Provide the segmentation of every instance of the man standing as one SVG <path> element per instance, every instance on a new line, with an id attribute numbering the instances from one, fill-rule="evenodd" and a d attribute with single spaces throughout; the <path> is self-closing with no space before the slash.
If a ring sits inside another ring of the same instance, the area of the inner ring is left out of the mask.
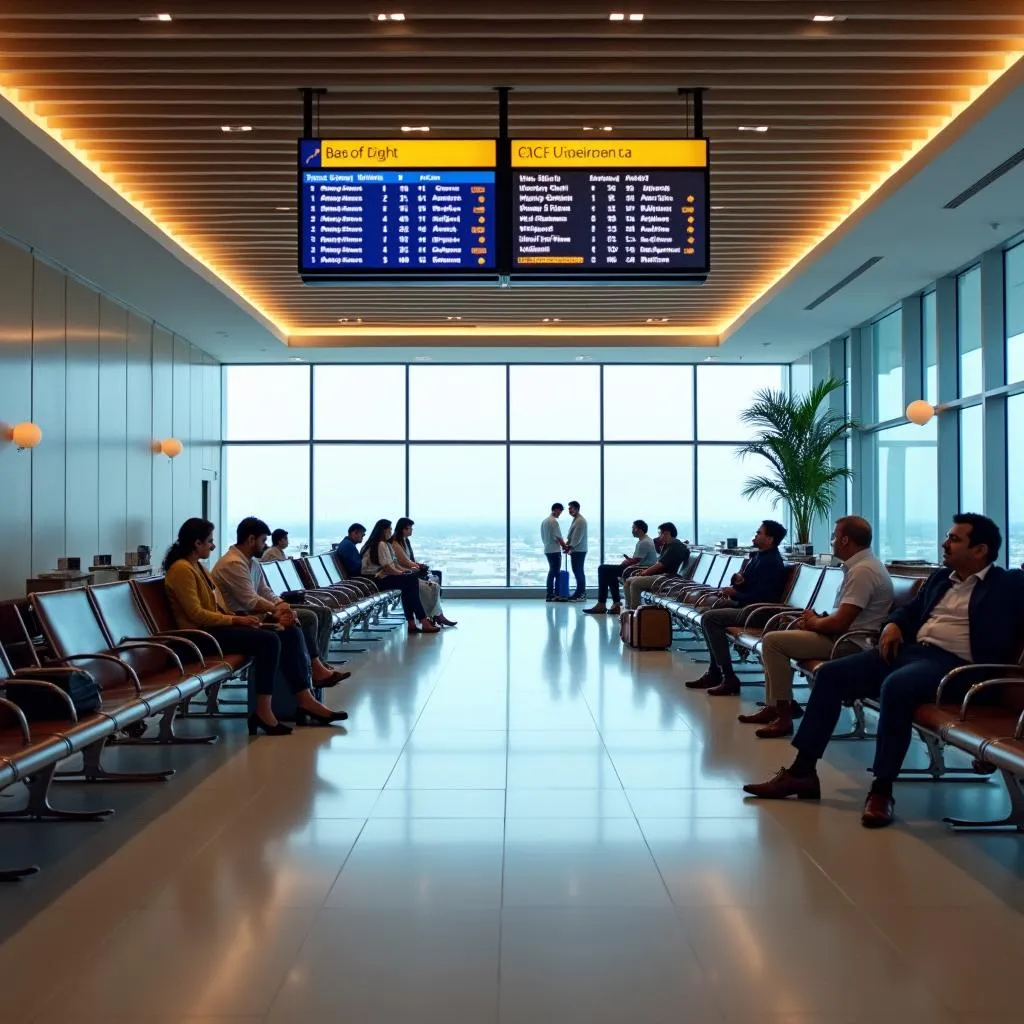
<path id="1" fill-rule="evenodd" d="M 326 639 L 321 634 L 319 617 L 313 608 L 290 605 L 276 596 L 267 585 L 258 562 L 265 551 L 270 528 L 256 517 L 248 517 L 239 523 L 236 533 L 236 544 L 229 548 L 216 563 L 211 574 L 223 601 L 232 613 L 242 615 L 271 615 L 281 628 L 281 645 L 297 643 L 304 644 L 311 666 L 313 684 L 320 687 L 334 685 L 349 677 L 351 673 L 334 671 L 322 660 L 331 636 L 328 628 Z"/>
<path id="2" fill-rule="evenodd" d="M 734 575 L 730 585 L 719 590 L 719 595 L 728 605 L 708 610 L 701 618 L 701 626 L 710 656 L 710 667 L 700 678 L 685 683 L 686 688 L 707 690 L 709 696 L 730 696 L 740 694 L 740 682 L 732 667 L 727 629 L 742 623 L 748 613 L 745 609 L 752 604 L 776 602 L 781 598 L 787 575 L 779 547 L 787 532 L 785 527 L 776 521 L 764 520 L 751 540 L 755 551 L 741 572 Z"/>
<path id="3" fill-rule="evenodd" d="M 872 531 L 868 521 L 858 516 L 845 516 L 836 520 L 832 537 L 832 554 L 842 562 L 843 582 L 831 613 L 822 615 L 808 609 L 787 629 L 771 631 L 763 639 L 761 655 L 766 681 L 765 706 L 755 714 L 737 716 L 740 722 L 759 725 L 755 735 L 760 738 L 786 737 L 793 734 L 793 718 L 803 712 L 793 700 L 791 660 L 830 659 L 836 639 L 852 630 L 874 633 L 880 629 L 891 609 L 893 598 L 893 584 L 888 572 L 871 551 Z M 856 638 L 845 643 L 837 655 L 854 653 L 869 646 L 865 638 Z"/>
<path id="4" fill-rule="evenodd" d="M 543 548 L 548 564 L 548 571 L 546 581 L 546 601 L 558 601 L 556 594 L 557 579 L 561 564 L 562 552 L 568 550 L 567 546 L 562 536 L 558 520 L 565 507 L 557 501 L 551 507 L 551 513 L 541 523 L 540 532 Z"/>
<path id="5" fill-rule="evenodd" d="M 271 536 L 271 545 L 262 555 L 261 561 L 266 562 L 285 560 L 287 557 L 285 552 L 289 544 L 289 536 L 286 530 L 280 529 L 275 529 Z"/>
<path id="6" fill-rule="evenodd" d="M 620 610 L 619 581 L 625 569 L 635 565 L 644 568 L 652 566 L 657 560 L 657 553 L 653 541 L 647 534 L 647 523 L 639 519 L 633 522 L 631 532 L 637 542 L 632 556 L 623 555 L 623 560 L 617 564 L 603 564 L 598 567 L 598 585 L 599 591 L 596 605 L 583 611 L 587 614 L 606 614 L 605 604 L 610 592 L 613 603 L 608 613 L 619 614 Z"/>
<path id="7" fill-rule="evenodd" d="M 895 817 L 892 789 L 910 745 L 914 713 L 920 705 L 935 700 L 938 684 L 950 670 L 972 663 L 1006 664 L 1017 661 L 1024 629 L 1024 573 L 995 566 L 1002 540 L 997 524 L 981 514 L 957 514 L 943 544 L 943 566 L 932 573 L 912 602 L 892 612 L 881 634 L 878 647 L 824 664 L 819 671 L 800 727 L 792 743 L 798 754 L 792 765 L 764 783 L 743 786 L 745 792 L 765 799 L 820 799 L 820 784 L 816 769 L 837 724 L 845 702 L 869 696 L 880 701 L 872 786 L 860 820 L 865 828 L 888 827 Z"/>
<path id="8" fill-rule="evenodd" d="M 586 585 L 584 569 L 588 542 L 588 525 L 586 519 L 581 515 L 579 502 L 571 500 L 568 504 L 568 510 L 572 520 L 566 540 L 566 549 L 570 555 L 570 561 L 575 583 L 575 588 L 570 601 L 584 601 L 586 594 Z"/>
<path id="9" fill-rule="evenodd" d="M 350 577 L 356 577 L 360 575 L 362 562 L 359 548 L 362 543 L 366 533 L 366 529 L 361 523 L 353 523 L 349 528 L 346 536 L 336 547 L 336 552 L 346 573 Z"/>
<path id="10" fill-rule="evenodd" d="M 673 523 L 667 522 L 659 525 L 658 539 L 661 543 L 660 553 L 657 561 L 626 579 L 624 585 L 627 609 L 638 608 L 641 593 L 652 589 L 655 583 L 654 577 L 665 575 L 676 575 L 681 567 L 688 563 L 691 551 L 684 543 L 678 540 L 678 531 Z"/>

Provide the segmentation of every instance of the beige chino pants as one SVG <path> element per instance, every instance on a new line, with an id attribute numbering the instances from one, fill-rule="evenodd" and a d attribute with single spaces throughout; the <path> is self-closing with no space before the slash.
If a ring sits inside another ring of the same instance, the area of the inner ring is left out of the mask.
<path id="1" fill-rule="evenodd" d="M 761 655 L 766 681 L 766 704 L 773 705 L 780 701 L 793 699 L 793 671 L 789 660 L 829 659 L 836 638 L 805 630 L 772 631 L 764 638 Z"/>

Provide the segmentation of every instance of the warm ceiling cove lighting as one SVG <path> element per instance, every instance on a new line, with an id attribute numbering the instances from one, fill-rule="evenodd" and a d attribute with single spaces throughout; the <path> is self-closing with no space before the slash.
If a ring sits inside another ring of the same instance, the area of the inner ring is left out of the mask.
<path id="1" fill-rule="evenodd" d="M 278 212 L 296 212 L 296 208 L 292 207 L 282 206 L 277 206 L 273 209 Z"/>
<path id="2" fill-rule="evenodd" d="M 416 126 L 402 125 L 400 130 L 404 133 L 417 132 L 430 132 L 430 126 Z"/>
<path id="3" fill-rule="evenodd" d="M 243 133 L 250 132 L 254 129 L 251 125 L 220 125 L 220 131 L 224 133 Z"/>
<path id="4" fill-rule="evenodd" d="M 764 125 L 738 125 L 738 130 L 742 132 L 747 132 L 766 133 L 768 130 L 768 126 Z"/>

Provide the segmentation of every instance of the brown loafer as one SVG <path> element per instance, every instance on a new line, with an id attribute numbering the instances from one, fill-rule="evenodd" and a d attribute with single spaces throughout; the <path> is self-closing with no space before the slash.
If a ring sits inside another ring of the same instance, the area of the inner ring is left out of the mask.
<path id="1" fill-rule="evenodd" d="M 751 795 L 763 799 L 784 799 L 794 796 L 798 799 L 820 799 L 820 780 L 815 772 L 805 776 L 793 776 L 788 769 L 783 768 L 771 779 L 763 783 L 743 785 L 743 791 Z"/>
<path id="2" fill-rule="evenodd" d="M 601 604 L 596 604 L 592 607 L 583 609 L 583 612 L 587 614 L 607 614 L 607 608 Z"/>
<path id="3" fill-rule="evenodd" d="M 792 736 L 794 731 L 792 719 L 788 717 L 782 717 L 780 716 L 770 723 L 760 728 L 755 731 L 755 736 L 759 738 L 782 738 Z"/>
<path id="4" fill-rule="evenodd" d="M 894 810 L 895 802 L 892 796 L 873 792 L 869 792 L 865 802 L 864 810 L 862 815 L 861 822 L 864 827 L 874 829 L 886 827 L 892 824 L 894 820 Z"/>
<path id="5" fill-rule="evenodd" d="M 741 691 L 739 679 L 735 676 L 731 677 L 726 676 L 718 685 L 714 686 L 707 690 L 707 695 L 715 697 L 722 696 L 735 696 L 739 695 Z"/>
<path id="6" fill-rule="evenodd" d="M 737 716 L 737 720 L 741 723 L 746 724 L 767 725 L 775 721 L 778 716 L 775 707 L 766 705 L 757 712 L 752 714 L 741 714 Z"/>

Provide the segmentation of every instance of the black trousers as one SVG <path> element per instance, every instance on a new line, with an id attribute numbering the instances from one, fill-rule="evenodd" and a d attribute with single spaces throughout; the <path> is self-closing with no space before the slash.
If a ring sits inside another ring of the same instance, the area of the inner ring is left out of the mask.
<path id="1" fill-rule="evenodd" d="M 919 706 L 935 699 L 939 682 L 948 671 L 967 663 L 941 648 L 925 644 L 903 644 L 892 665 L 883 661 L 876 648 L 828 662 L 820 668 L 800 726 L 792 742 L 798 751 L 810 757 L 821 758 L 839 719 L 844 701 L 862 697 L 878 698 L 880 703 L 873 771 L 876 780 L 891 782 L 897 778 L 911 741 L 913 716 Z"/>
<path id="2" fill-rule="evenodd" d="M 302 631 L 296 625 L 277 630 L 239 626 L 221 626 L 208 629 L 225 653 L 239 654 L 251 658 L 250 681 L 254 691 L 260 695 L 272 695 L 275 677 L 279 667 L 292 693 L 299 693 L 310 688 L 310 661 Z"/>
<path id="3" fill-rule="evenodd" d="M 404 614 L 407 620 L 414 618 L 422 620 L 427 617 L 419 595 L 419 577 L 415 574 L 391 575 L 382 574 L 372 580 L 381 591 L 388 590 L 399 590 L 401 594 L 401 601 Z"/>
<path id="4" fill-rule="evenodd" d="M 557 552 L 545 553 L 549 567 L 546 580 L 546 596 L 550 597 L 555 595 L 557 586 L 558 575 L 560 571 L 562 559 L 561 553 Z"/>
<path id="5" fill-rule="evenodd" d="M 586 552 L 576 552 L 574 551 L 570 553 L 570 561 L 571 567 L 575 581 L 574 596 L 584 595 L 586 590 L 586 584 L 584 572 L 584 565 L 586 557 Z"/>
<path id="6" fill-rule="evenodd" d="M 605 603 L 610 593 L 613 603 L 617 604 L 621 602 L 619 584 L 624 568 L 621 564 L 603 564 L 598 566 L 598 592 L 597 599 L 598 603 Z"/>

